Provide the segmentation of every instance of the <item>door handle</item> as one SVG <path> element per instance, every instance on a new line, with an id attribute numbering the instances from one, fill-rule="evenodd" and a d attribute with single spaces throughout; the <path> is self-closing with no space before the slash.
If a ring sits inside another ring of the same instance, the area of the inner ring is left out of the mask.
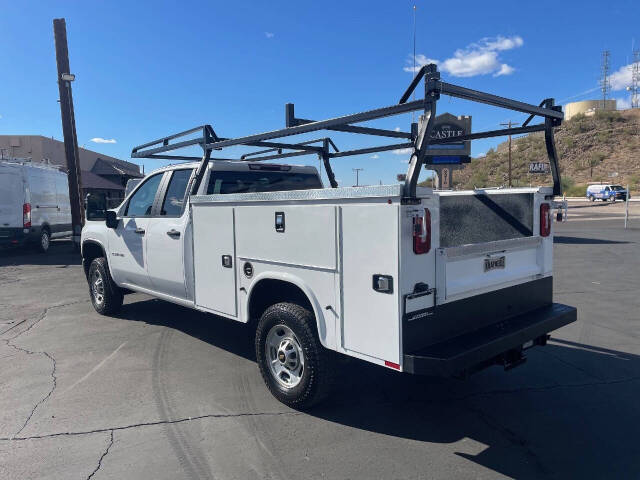
<path id="1" fill-rule="evenodd" d="M 139 227 L 135 229 L 135 233 L 143 235 L 145 234 L 145 229 L 144 229 L 140 227 Z"/>
<path id="2" fill-rule="evenodd" d="M 174 230 L 176 229 L 172 229 L 166 232 L 170 237 L 174 237 L 176 238 L 180 237 L 181 234 L 180 231 Z"/>

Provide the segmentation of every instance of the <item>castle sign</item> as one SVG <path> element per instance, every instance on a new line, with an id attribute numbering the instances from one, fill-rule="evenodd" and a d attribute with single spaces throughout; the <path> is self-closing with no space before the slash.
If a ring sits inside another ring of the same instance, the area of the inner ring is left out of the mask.
<path id="1" fill-rule="evenodd" d="M 435 143 L 440 139 L 448 139 L 453 138 L 471 133 L 471 116 L 455 116 L 447 112 L 436 117 L 432 132 L 430 138 L 433 143 L 428 146 L 426 163 L 432 163 L 429 157 L 441 157 L 445 156 L 460 157 L 469 157 L 470 153 L 470 141 L 464 141 L 442 144 L 439 145 Z M 464 161 L 457 163 L 466 163 Z"/>

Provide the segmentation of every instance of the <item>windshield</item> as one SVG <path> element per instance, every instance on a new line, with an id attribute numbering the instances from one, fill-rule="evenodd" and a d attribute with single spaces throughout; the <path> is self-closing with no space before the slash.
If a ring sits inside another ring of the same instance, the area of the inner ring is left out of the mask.
<path id="1" fill-rule="evenodd" d="M 619 185 L 612 185 L 611 188 L 613 190 L 623 190 L 623 187 Z"/>

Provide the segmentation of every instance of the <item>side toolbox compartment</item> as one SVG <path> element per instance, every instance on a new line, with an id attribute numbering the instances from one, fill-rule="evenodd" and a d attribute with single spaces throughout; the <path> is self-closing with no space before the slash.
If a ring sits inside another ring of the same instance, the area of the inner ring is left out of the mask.
<path id="1" fill-rule="evenodd" d="M 234 208 L 230 206 L 204 205 L 193 205 L 193 242 L 195 293 L 195 304 L 200 307 L 213 312 L 237 318 L 236 274 L 235 261 L 235 221 Z"/>
<path id="2" fill-rule="evenodd" d="M 345 205 L 340 208 L 342 276 L 342 340 L 344 349 L 395 364 L 400 364 L 400 335 L 398 255 L 399 249 L 399 233 L 398 224 L 399 206 L 383 204 L 365 205 Z"/>

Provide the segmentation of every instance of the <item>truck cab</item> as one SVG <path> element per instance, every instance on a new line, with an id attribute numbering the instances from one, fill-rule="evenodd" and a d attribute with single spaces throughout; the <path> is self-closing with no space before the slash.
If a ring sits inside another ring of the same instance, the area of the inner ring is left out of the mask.
<path id="1" fill-rule="evenodd" d="M 122 287 L 145 292 L 180 304 L 190 304 L 194 297 L 194 286 L 188 271 L 193 264 L 192 252 L 187 247 L 193 234 L 190 218 L 191 213 L 187 207 L 187 188 L 192 182 L 198 163 L 185 163 L 162 168 L 148 174 L 113 212 L 119 220 L 115 228 L 105 228 L 103 217 L 87 223 L 83 231 L 83 245 L 92 252 L 83 256 L 84 266 L 87 273 L 91 260 L 103 251 L 108 252 L 110 274 L 115 282 Z M 219 161 L 211 164 L 199 190 L 201 194 L 221 194 L 316 189 L 322 189 L 322 182 L 315 167 Z M 87 218 L 96 218 L 88 213 Z"/>

